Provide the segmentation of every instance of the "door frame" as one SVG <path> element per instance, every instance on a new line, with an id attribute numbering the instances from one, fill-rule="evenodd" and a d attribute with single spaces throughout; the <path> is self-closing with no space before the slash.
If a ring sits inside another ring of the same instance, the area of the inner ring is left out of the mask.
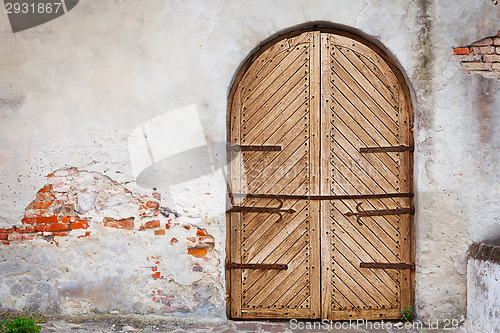
<path id="1" fill-rule="evenodd" d="M 412 95 L 408 81 L 399 65 L 379 46 L 358 34 L 337 28 L 315 25 L 283 33 L 269 39 L 260 46 L 256 47 L 244 61 L 242 65 L 237 69 L 237 73 L 232 82 L 229 92 L 226 113 L 226 136 L 228 139 L 230 132 L 230 115 L 231 107 L 234 101 L 235 91 L 246 72 L 258 57 L 269 48 L 282 40 L 296 36 L 306 32 L 314 31 L 318 31 L 322 33 L 329 33 L 347 37 L 355 40 L 365 45 L 370 48 L 389 64 L 393 65 L 396 69 L 394 73 L 402 84 L 408 105 L 411 123 L 410 130 L 413 133 L 414 113 L 413 100 Z M 231 251 L 231 214 L 226 211 L 226 244 L 224 270 L 225 278 L 226 302 L 226 316 L 231 319 L 231 297 L 230 293 L 231 289 L 231 282 L 229 270 L 225 268 L 227 263 L 232 262 Z M 410 239 L 409 243 L 410 247 L 410 262 L 415 264 L 415 218 L 413 215 L 410 219 L 409 231 Z M 409 303 L 413 305 L 415 300 L 415 270 L 411 269 L 409 274 L 410 278 L 410 295 L 407 296 Z M 415 194 L 414 181 L 414 155 L 410 154 L 410 165 L 412 169 L 410 173 L 410 192 Z M 414 197 L 411 200 L 411 206 L 414 207 Z M 320 320 L 325 318 L 321 312 Z M 226 172 L 229 173 L 229 166 Z"/>

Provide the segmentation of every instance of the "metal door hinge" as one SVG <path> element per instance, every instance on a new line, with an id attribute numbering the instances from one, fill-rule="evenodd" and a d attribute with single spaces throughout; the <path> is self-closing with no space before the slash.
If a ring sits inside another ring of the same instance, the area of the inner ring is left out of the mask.
<path id="1" fill-rule="evenodd" d="M 283 200 L 279 198 L 270 198 L 276 200 L 280 203 L 278 207 L 252 207 L 238 206 L 234 206 L 226 212 L 252 212 L 272 214 L 276 214 L 280 217 L 279 218 L 275 223 L 277 223 L 281 221 L 283 217 L 281 213 L 286 213 L 291 214 L 297 212 L 293 209 L 282 209 L 283 205 Z"/>
<path id="2" fill-rule="evenodd" d="M 407 146 L 401 145 L 399 146 L 378 147 L 363 147 L 359 149 L 360 154 L 361 153 L 378 153 L 397 152 L 401 152 L 410 151 L 410 152 L 414 151 L 414 147 L 412 146 Z"/>
<path id="3" fill-rule="evenodd" d="M 264 269 L 287 270 L 288 266 L 285 264 L 254 264 L 246 263 L 248 264 L 238 263 L 227 263 L 226 266 L 227 269 Z"/>
<path id="4" fill-rule="evenodd" d="M 364 225 L 361 221 L 361 217 L 378 216 L 391 215 L 410 214 L 414 214 L 414 208 L 399 208 L 395 209 L 375 210 L 368 210 L 366 211 L 361 209 L 362 202 L 356 204 L 356 208 L 357 212 L 350 212 L 344 213 L 344 216 L 357 216 L 357 221 L 359 225 Z"/>
<path id="5" fill-rule="evenodd" d="M 232 146 L 228 146 L 228 150 L 231 151 L 281 151 L 282 147 L 281 146 L 265 145 L 230 145 Z"/>
<path id="6" fill-rule="evenodd" d="M 386 263 L 366 262 L 362 262 L 359 267 L 361 268 L 380 269 L 391 269 L 405 270 L 407 269 L 412 270 L 416 269 L 414 264 L 400 263 Z"/>

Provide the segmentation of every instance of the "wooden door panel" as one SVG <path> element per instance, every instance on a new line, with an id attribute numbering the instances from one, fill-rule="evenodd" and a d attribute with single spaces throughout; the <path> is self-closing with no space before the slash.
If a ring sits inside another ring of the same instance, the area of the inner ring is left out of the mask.
<path id="1" fill-rule="evenodd" d="M 247 180 L 238 187 L 241 193 L 305 195 L 311 194 L 311 136 L 311 94 L 310 87 L 311 77 L 318 74 L 311 73 L 311 47 L 319 36 L 318 32 L 307 32 L 300 35 L 284 39 L 266 50 L 255 59 L 240 80 L 235 96 L 240 102 L 231 108 L 229 128 L 239 128 L 239 132 L 230 131 L 228 135 L 234 144 L 258 146 L 278 146 L 280 151 L 243 151 L 240 167 L 230 171 L 236 172 L 236 178 L 244 174 Z M 319 244 L 317 230 L 318 219 L 310 220 L 316 204 L 306 200 L 284 200 L 281 209 L 294 209 L 294 214 L 283 213 L 281 218 L 276 214 L 257 212 L 236 212 L 230 214 L 231 238 L 240 241 L 238 252 L 231 254 L 231 262 L 250 264 L 262 263 L 287 265 L 287 270 L 239 269 L 231 270 L 231 295 L 238 294 L 239 298 L 231 298 L 231 315 L 238 318 L 314 318 L 319 316 Z M 246 207 L 276 207 L 281 203 L 275 199 L 255 198 L 244 198 L 240 205 Z M 309 232 L 313 226 L 315 233 Z M 312 279 L 316 280 L 315 284 L 310 283 Z"/>
<path id="2" fill-rule="evenodd" d="M 409 145 L 409 114 L 401 115 L 401 83 L 393 70 L 380 55 L 354 39 L 330 34 L 322 34 L 322 138 L 321 152 L 322 156 L 322 195 L 365 195 L 381 193 L 404 193 L 411 189 L 401 187 L 402 180 L 411 178 L 404 172 L 409 170 L 406 158 L 411 152 L 362 153 L 359 148 Z M 322 269 L 323 316 L 339 320 L 355 318 L 376 319 L 397 319 L 403 304 L 401 300 L 402 276 L 401 270 L 361 268 L 360 263 L 388 263 L 411 262 L 403 260 L 402 243 L 411 241 L 401 237 L 402 215 L 388 215 L 357 218 L 344 214 L 363 210 L 376 211 L 408 207 L 411 202 L 396 198 L 387 199 L 349 200 L 322 202 L 322 262 L 328 264 Z M 403 249 L 410 254 L 410 246 Z M 412 293 L 410 288 L 403 293 Z"/>

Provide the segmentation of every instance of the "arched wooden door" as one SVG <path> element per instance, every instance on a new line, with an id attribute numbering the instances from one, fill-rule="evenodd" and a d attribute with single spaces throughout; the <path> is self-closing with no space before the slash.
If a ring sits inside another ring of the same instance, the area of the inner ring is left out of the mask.
<path id="1" fill-rule="evenodd" d="M 238 154 L 238 145 L 243 158 L 228 169 L 228 176 L 232 184 L 233 206 L 228 212 L 228 249 L 227 253 L 228 301 L 229 315 L 233 318 L 264 318 L 393 319 L 400 318 L 400 310 L 413 303 L 413 211 L 412 188 L 413 114 L 408 89 L 399 70 L 377 47 L 352 34 L 330 30 L 308 30 L 283 36 L 266 45 L 245 64 L 232 87 L 228 110 L 228 142 L 232 145 L 227 154 Z"/>

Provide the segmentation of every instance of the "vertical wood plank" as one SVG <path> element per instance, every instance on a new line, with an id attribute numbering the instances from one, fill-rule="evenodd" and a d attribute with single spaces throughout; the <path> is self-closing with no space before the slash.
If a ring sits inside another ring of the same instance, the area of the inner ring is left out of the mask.
<path id="1" fill-rule="evenodd" d="M 310 48 L 310 110 L 309 114 L 310 122 L 310 145 L 309 149 L 310 163 L 310 184 L 309 193 L 312 195 L 320 195 L 320 144 L 321 132 L 320 125 L 321 121 L 320 117 L 321 101 L 320 85 L 321 75 L 320 71 L 321 67 L 321 35 L 319 31 L 314 31 L 312 34 L 312 44 Z M 310 201 L 310 224 L 311 244 L 310 248 L 311 252 L 311 302 L 311 318 L 319 318 L 321 311 L 321 258 L 320 235 L 321 231 L 320 220 L 320 201 Z"/>
<path id="2" fill-rule="evenodd" d="M 241 263 L 241 213 L 229 213 L 230 235 L 230 254 L 228 257 L 229 262 Z M 241 270 L 229 270 L 230 280 L 230 313 L 232 318 L 241 317 L 241 302 L 242 288 L 241 281 Z M 233 105 L 231 106 L 230 135 L 228 138 L 232 144 L 240 145 L 240 134 L 241 126 L 240 122 L 241 104 L 241 91 L 237 90 L 233 98 Z M 241 153 L 231 151 L 231 160 L 229 177 L 231 184 L 231 191 L 234 193 L 241 193 L 241 169 L 242 165 L 241 158 Z"/>
<path id="3" fill-rule="evenodd" d="M 320 190 L 320 195 L 331 195 L 330 163 L 331 159 L 330 152 L 330 148 L 332 139 L 331 118 L 333 116 L 331 107 L 332 103 L 330 96 L 331 91 L 330 74 L 330 34 L 321 33 L 321 108 L 320 112 L 321 124 L 321 135 L 320 152 L 321 170 L 320 175 L 321 179 Z M 332 318 L 332 293 L 333 255 L 331 245 L 331 231 L 333 222 L 330 216 L 332 202 L 328 201 L 320 201 L 321 209 L 321 259 L 322 263 L 321 278 L 322 318 Z"/>
<path id="4" fill-rule="evenodd" d="M 410 114 L 410 106 L 404 83 L 404 79 L 400 73 L 398 76 L 399 81 L 399 122 L 400 126 L 399 135 L 402 145 L 408 146 L 413 144 L 413 139 L 410 127 L 413 122 Z M 414 264 L 412 252 L 412 235 L 413 215 L 400 215 L 400 233 L 401 255 L 401 262 Z M 412 183 L 412 156 L 413 152 L 406 152 L 400 154 L 401 165 L 400 170 L 400 192 L 413 192 Z M 401 310 L 404 310 L 408 305 L 413 306 L 412 270 L 402 270 L 400 276 Z M 412 204 L 412 198 L 400 200 L 402 207 L 410 207 Z"/>

